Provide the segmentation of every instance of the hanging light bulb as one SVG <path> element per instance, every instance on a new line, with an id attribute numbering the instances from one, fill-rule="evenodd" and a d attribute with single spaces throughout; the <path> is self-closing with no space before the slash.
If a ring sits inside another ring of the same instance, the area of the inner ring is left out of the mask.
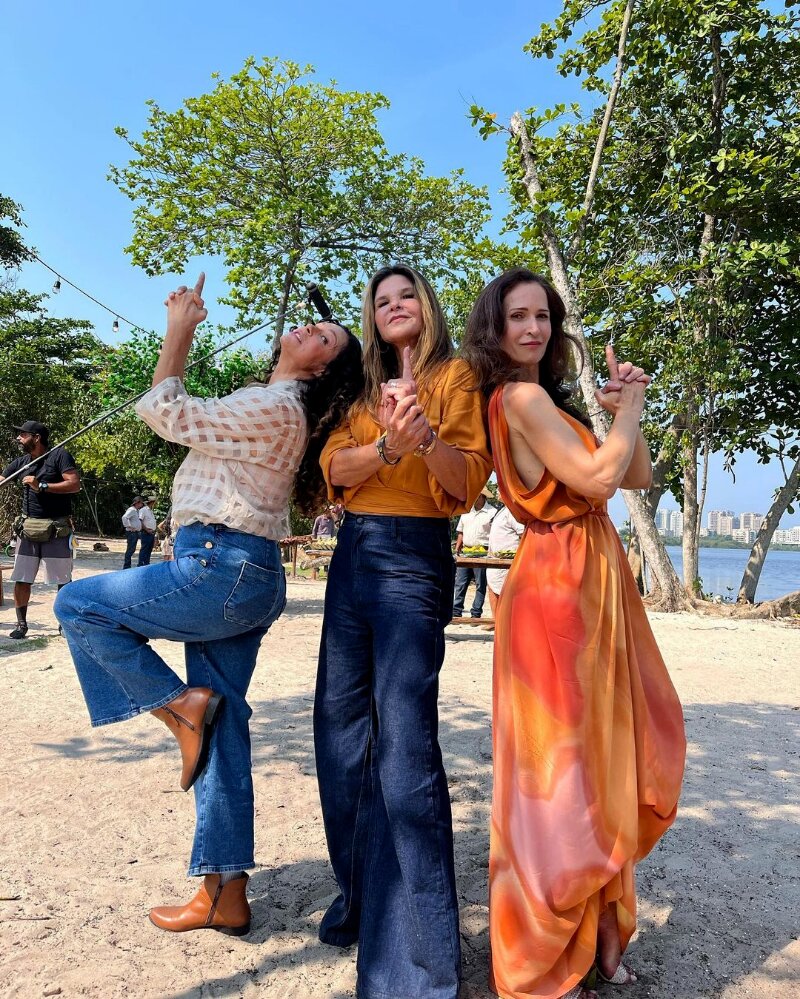
<path id="1" fill-rule="evenodd" d="M 115 318 L 112 325 L 112 332 L 116 334 L 117 333 L 119 333 L 120 327 L 118 318 Z"/>
<path id="2" fill-rule="evenodd" d="M 60 278 L 57 278 L 53 285 L 52 291 L 57 294 L 61 289 L 61 283 Z"/>

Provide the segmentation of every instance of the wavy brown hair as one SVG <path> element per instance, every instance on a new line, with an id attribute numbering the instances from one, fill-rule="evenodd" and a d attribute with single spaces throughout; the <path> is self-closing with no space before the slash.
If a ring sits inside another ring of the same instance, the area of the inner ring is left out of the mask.
<path id="1" fill-rule="evenodd" d="M 304 516 L 312 517 L 327 500 L 327 491 L 320 464 L 320 455 L 329 436 L 345 418 L 352 405 L 363 395 L 364 383 L 361 344 L 348 328 L 337 322 L 347 335 L 345 346 L 327 366 L 321 375 L 301 382 L 301 400 L 305 410 L 309 431 L 309 439 L 295 479 L 293 497 L 295 505 Z M 279 345 L 262 380 L 267 381 L 280 356 Z"/>
<path id="2" fill-rule="evenodd" d="M 453 356 L 454 350 L 443 311 L 434 290 L 421 273 L 406 265 L 398 264 L 381 268 L 369 280 L 364 291 L 362 304 L 363 363 L 365 388 L 362 402 L 371 413 L 377 412 L 381 399 L 381 383 L 400 376 L 401 369 L 395 349 L 381 338 L 375 320 L 374 303 L 378 287 L 383 280 L 394 275 L 406 277 L 412 284 L 421 306 L 423 328 L 412 354 L 412 364 L 417 385 L 422 387 L 434 377 L 443 363 Z"/>
<path id="3" fill-rule="evenodd" d="M 582 347 L 575 337 L 563 330 L 566 308 L 559 294 L 544 277 L 525 268 L 517 267 L 505 272 L 490 282 L 479 295 L 469 315 L 460 354 L 469 364 L 480 388 L 488 398 L 502 384 L 525 379 L 525 370 L 513 361 L 504 350 L 501 343 L 506 323 L 504 305 L 505 299 L 511 290 L 523 283 L 534 283 L 542 287 L 546 295 L 550 314 L 551 335 L 538 371 L 539 383 L 547 392 L 557 407 L 589 427 L 590 421 L 571 400 L 572 393 L 565 383 L 574 379 L 574 367 L 570 344 L 574 345 L 582 359 Z"/>

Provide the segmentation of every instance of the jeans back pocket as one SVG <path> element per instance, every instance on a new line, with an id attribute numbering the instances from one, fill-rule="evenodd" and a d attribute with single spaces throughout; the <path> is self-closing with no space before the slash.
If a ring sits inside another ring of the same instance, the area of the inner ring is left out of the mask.
<path id="1" fill-rule="evenodd" d="M 267 628 L 281 615 L 286 603 L 286 583 L 283 569 L 277 570 L 263 567 L 247 561 L 243 561 L 237 581 L 224 604 L 224 616 L 227 621 L 249 628 L 262 627 Z"/>

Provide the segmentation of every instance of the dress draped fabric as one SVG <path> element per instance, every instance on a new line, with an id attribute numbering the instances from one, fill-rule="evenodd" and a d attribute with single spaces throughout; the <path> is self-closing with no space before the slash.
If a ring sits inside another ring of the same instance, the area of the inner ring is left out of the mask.
<path id="1" fill-rule="evenodd" d="M 500 494 L 514 517 L 527 526 L 499 600 L 495 635 L 493 709 L 494 783 L 490 851 L 490 922 L 492 986 L 502 999 L 559 998 L 581 981 L 595 960 L 599 915 L 607 904 L 615 903 L 623 952 L 637 925 L 634 864 L 648 853 L 675 818 L 684 767 L 685 741 L 682 709 L 657 646 L 619 538 L 602 501 L 581 495 L 545 472 L 534 490 L 525 488 L 512 465 L 502 386 L 489 401 L 489 424 Z M 590 430 L 562 412 L 589 451 L 599 447 Z"/>

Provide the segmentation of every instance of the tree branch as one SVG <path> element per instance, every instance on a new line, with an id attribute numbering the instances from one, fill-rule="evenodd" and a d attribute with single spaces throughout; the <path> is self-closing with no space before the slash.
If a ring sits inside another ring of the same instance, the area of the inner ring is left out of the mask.
<path id="1" fill-rule="evenodd" d="M 597 184 L 602 157 L 609 133 L 611 120 L 614 112 L 623 76 L 625 50 L 631 22 L 635 0 L 628 0 L 623 17 L 619 40 L 616 65 L 611 87 L 606 105 L 603 121 L 598 136 L 586 188 L 581 218 L 566 255 L 568 260 L 572 260 L 580 247 L 590 216 Z"/>

